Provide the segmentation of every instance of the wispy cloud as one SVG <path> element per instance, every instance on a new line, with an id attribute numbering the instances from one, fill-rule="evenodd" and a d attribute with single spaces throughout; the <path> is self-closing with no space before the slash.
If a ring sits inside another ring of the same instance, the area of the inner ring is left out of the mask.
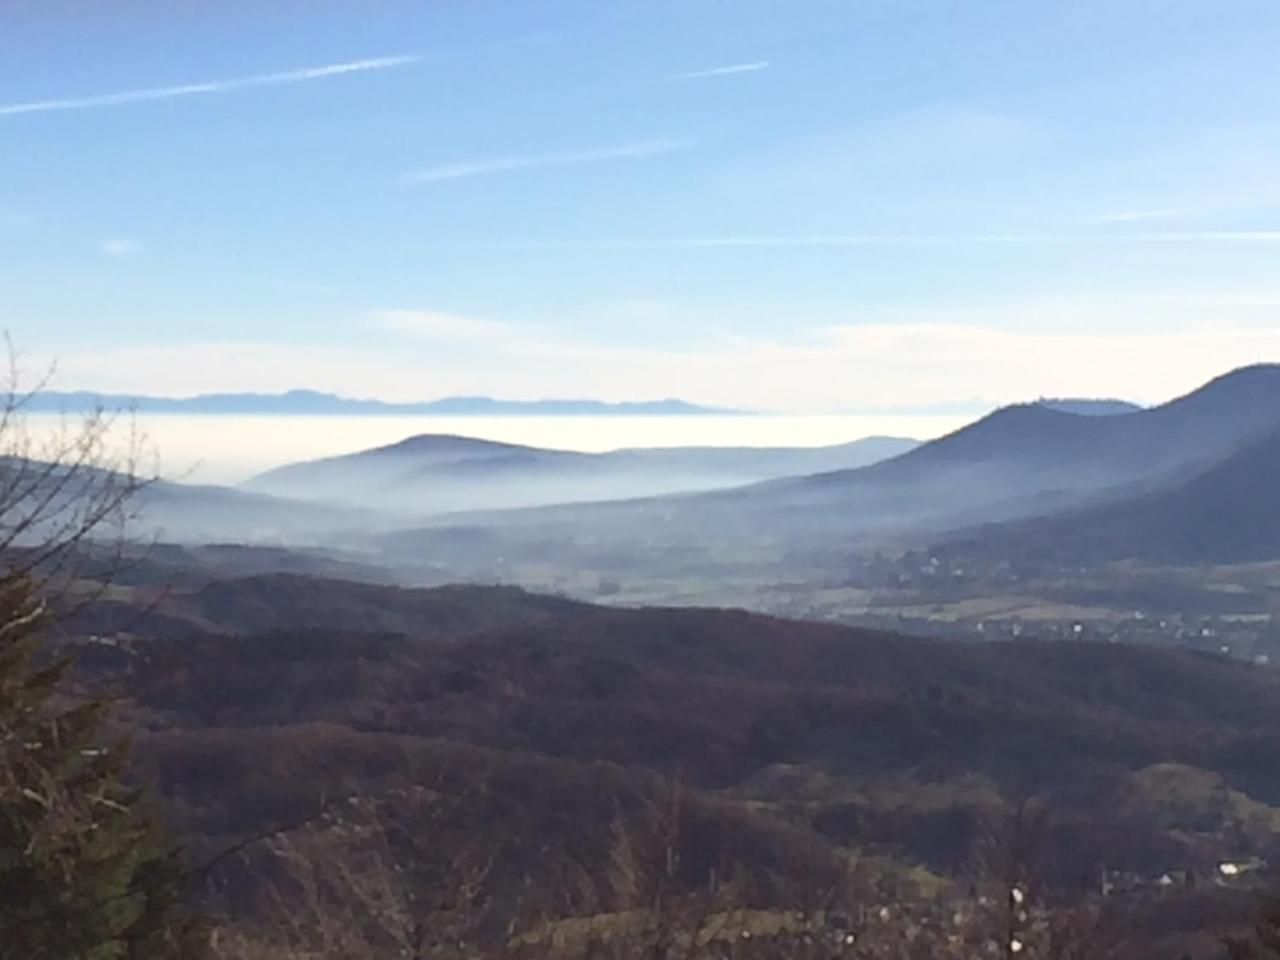
<path id="1" fill-rule="evenodd" d="M 699 70 L 678 74 L 668 78 L 672 81 L 685 81 L 719 77 L 763 71 L 771 67 L 771 61 L 757 61 L 740 63 Z"/>
<path id="2" fill-rule="evenodd" d="M 1280 230 L 1236 230 L 1232 231 L 1199 231 L 1134 234 L 1133 238 L 1142 242 L 1159 243 L 1280 243 Z"/>
<path id="3" fill-rule="evenodd" d="M 612 160 L 635 158 L 664 154 L 693 147 L 692 140 L 648 140 L 617 145 L 562 152 L 487 158 L 440 165 L 413 172 L 406 178 L 412 183 L 426 183 L 505 173 L 540 168 L 586 165 Z"/>
<path id="4" fill-rule="evenodd" d="M 478 319 L 435 311 L 409 310 L 380 311 L 375 317 L 376 324 L 386 330 L 411 335 L 432 341 L 456 344 L 476 344 L 490 346 L 514 340 L 523 333 L 517 325 L 499 321 Z"/>
<path id="5" fill-rule="evenodd" d="M 143 245 L 138 241 L 126 238 L 112 238 L 103 241 L 100 245 L 99 249 L 104 256 L 114 259 L 125 259 L 136 255 L 142 251 Z"/>
<path id="6" fill-rule="evenodd" d="M 1185 208 L 1161 208 L 1159 209 L 1145 209 L 1121 211 L 1106 213 L 1084 220 L 1083 223 L 1102 224 L 1118 224 L 1157 220 L 1174 219 L 1190 215 L 1192 211 Z"/>
<path id="7" fill-rule="evenodd" d="M 723 248 L 746 247 L 783 248 L 918 245 L 1032 245 L 1138 243 L 1149 244 L 1256 243 L 1280 243 L 1280 230 L 1239 230 L 1235 231 L 1180 231 L 1102 234 L 1094 233 L 988 233 L 966 234 L 891 234 L 788 236 L 730 236 L 669 240 L 671 246 L 691 248 Z"/>
<path id="8" fill-rule="evenodd" d="M 793 249 L 916 246 L 1086 245 L 1157 244 L 1184 245 L 1207 244 L 1263 244 L 1280 243 L 1280 230 L 1237 230 L 1233 231 L 1194 231 L 1089 233 L 1083 232 L 913 234 L 729 235 L 693 237 L 663 237 L 646 239 L 554 240 L 501 240 L 442 245 L 452 249 L 531 250 L 609 250 L 754 249 Z"/>
<path id="9" fill-rule="evenodd" d="M 143 89 L 74 98 L 57 99 L 0 105 L 0 117 L 33 113 L 100 108 L 198 95 L 222 93 L 250 88 L 302 82 L 362 72 L 387 69 L 412 64 L 422 58 L 415 55 L 396 55 L 358 60 L 253 76 L 209 81 L 173 86 Z"/>

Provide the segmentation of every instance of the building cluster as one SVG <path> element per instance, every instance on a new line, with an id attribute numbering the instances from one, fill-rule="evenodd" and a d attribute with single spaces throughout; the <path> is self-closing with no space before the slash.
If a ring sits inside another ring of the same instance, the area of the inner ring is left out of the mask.
<path id="1" fill-rule="evenodd" d="M 1099 892 L 1103 898 L 1139 895 L 1149 895 L 1203 887 L 1214 887 L 1234 889 L 1254 889 L 1267 886 L 1270 881 L 1268 861 L 1256 856 L 1241 859 L 1220 861 L 1210 869 L 1201 871 L 1193 869 L 1172 869 L 1153 876 L 1140 874 L 1130 871 L 1101 868 Z"/>

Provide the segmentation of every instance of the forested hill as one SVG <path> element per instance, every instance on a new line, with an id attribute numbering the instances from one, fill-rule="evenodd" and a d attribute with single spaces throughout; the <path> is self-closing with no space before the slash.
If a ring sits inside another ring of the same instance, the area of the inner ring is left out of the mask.
<path id="1" fill-rule="evenodd" d="M 1207 870 L 1235 830 L 1268 844 L 1245 814 L 1280 802 L 1280 674 L 1188 652 L 1107 645 L 1015 643 L 956 644 L 716 610 L 608 610 L 491 588 L 412 591 L 275 577 L 226 582 L 163 600 L 154 612 L 162 629 L 102 634 L 85 648 L 82 670 L 121 689 L 144 732 L 139 742 L 147 768 L 199 831 L 257 830 L 266 820 L 300 815 L 332 792 L 400 790 L 450 758 L 471 757 L 455 775 L 488 781 L 508 808 L 474 829 L 498 844 L 539 822 L 544 844 L 607 832 L 612 793 L 599 794 L 598 763 L 610 764 L 611 790 L 638 791 L 649 777 L 683 773 L 691 785 L 750 820 L 760 813 L 826 845 L 876 848 L 945 873 L 962 871 L 982 812 L 1003 797 L 1033 794 L 1054 798 L 1053 883 L 1089 887 L 1100 857 L 1147 872 L 1180 864 Z M 1175 805 L 1144 787 L 1159 769 L 1196 795 Z M 358 632 L 327 603 L 383 612 Z M 1179 834 L 1190 809 L 1222 837 Z M 558 821 L 548 802 L 593 810 L 570 824 Z M 1219 789 L 1237 791 L 1238 805 L 1202 808 Z M 535 768 L 545 786 L 529 787 Z"/>

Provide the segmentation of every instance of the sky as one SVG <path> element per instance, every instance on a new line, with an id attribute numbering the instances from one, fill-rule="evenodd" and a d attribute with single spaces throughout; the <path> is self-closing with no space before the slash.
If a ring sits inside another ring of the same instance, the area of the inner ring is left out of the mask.
<path id="1" fill-rule="evenodd" d="M 44 0 L 0 5 L 0 320 L 32 373 L 56 363 L 56 387 L 160 395 L 304 387 L 400 401 L 446 396 L 662 398 L 781 411 L 943 410 L 1054 394 L 1164 400 L 1236 365 L 1280 359 L 1280 10 L 1273 0 L 1050 0 L 638 0 L 246 2 Z"/>

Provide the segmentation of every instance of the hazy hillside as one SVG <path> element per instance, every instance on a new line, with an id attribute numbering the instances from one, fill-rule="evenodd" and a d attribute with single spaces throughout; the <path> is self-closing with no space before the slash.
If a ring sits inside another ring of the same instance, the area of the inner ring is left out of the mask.
<path id="1" fill-rule="evenodd" d="M 371 504 L 420 514 L 461 510 L 489 509 L 604 500 L 733 486 L 771 478 L 862 466 L 903 453 L 917 445 L 911 440 L 875 437 L 835 446 L 816 448 L 681 448 L 625 449 L 598 454 L 542 449 L 455 436 L 423 435 L 371 450 L 278 468 L 246 481 L 245 489 L 303 499 L 358 505 Z"/>
<path id="2" fill-rule="evenodd" d="M 1280 366 L 1258 366 L 1232 372 L 1179 399 L 1134 413 L 1100 417 L 1065 413 L 1036 404 L 1004 408 L 969 426 L 891 461 L 855 472 L 840 472 L 760 489 L 762 502 L 783 505 L 824 504 L 857 506 L 860 492 L 873 495 L 871 504 L 898 508 L 905 516 L 959 514 L 985 506 L 1031 513 L 1034 505 L 1015 502 L 1048 491 L 1091 491 L 1213 462 L 1245 443 L 1280 427 Z"/>
<path id="3" fill-rule="evenodd" d="M 1280 559 L 1280 435 L 1280 431 L 1250 444 L 1188 480 L 1178 479 L 1152 492 L 1117 496 L 1095 507 L 980 530 L 949 545 L 947 551 L 1011 560 L 1033 557 L 1038 561 L 1083 564 L 1131 558 L 1156 563 L 1233 563 Z"/>
<path id="4" fill-rule="evenodd" d="M 1186 396 L 1154 408 L 1108 416 L 1082 416 L 1032 404 L 1004 408 L 967 427 L 897 457 L 867 467 L 771 481 L 734 490 L 581 509 L 554 510 L 492 519 L 495 524 L 547 522 L 571 537 L 602 529 L 620 537 L 675 538 L 691 534 L 704 543 L 719 538 L 781 539 L 800 544 L 828 543 L 833 538 L 939 531 L 979 522 L 1052 512 L 1081 497 L 1124 484 L 1158 480 L 1217 461 L 1247 443 L 1280 427 L 1280 365 L 1249 367 L 1227 374 Z"/>
<path id="5" fill-rule="evenodd" d="M 387 516 L 372 508 L 341 507 L 292 501 L 285 498 L 220 486 L 156 482 L 141 491 L 133 505 L 136 514 L 131 525 L 135 535 L 143 538 L 192 543 L 282 543 L 312 545 L 328 542 L 344 531 L 363 531 L 389 526 Z"/>
<path id="6" fill-rule="evenodd" d="M 11 509 L 21 509 L 40 519 L 39 530 L 49 532 L 74 521 L 76 511 L 101 498 L 114 499 L 127 492 L 125 507 L 95 534 L 109 540 L 121 536 L 128 542 L 283 544 L 316 546 L 355 531 L 366 532 L 388 528 L 388 516 L 366 507 L 343 507 L 303 502 L 221 486 L 179 483 L 150 476 L 145 472 L 121 472 L 112 466 L 54 464 L 24 456 L 0 458 L 0 478 L 12 498 Z"/>

